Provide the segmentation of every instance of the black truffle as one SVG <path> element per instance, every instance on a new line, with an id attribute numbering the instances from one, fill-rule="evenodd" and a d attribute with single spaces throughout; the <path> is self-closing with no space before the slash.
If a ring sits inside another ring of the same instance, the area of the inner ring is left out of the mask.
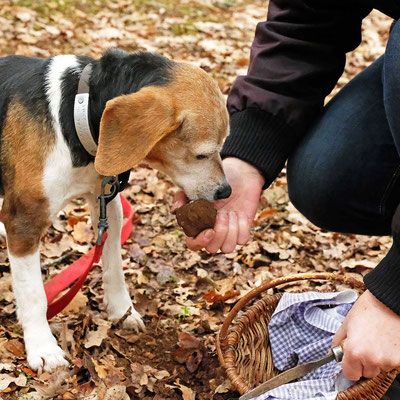
<path id="1" fill-rule="evenodd" d="M 178 224 L 182 227 L 185 234 L 190 237 L 194 237 L 204 230 L 214 227 L 216 219 L 217 211 L 214 207 L 212 203 L 204 199 L 200 199 L 184 205 L 176 210 L 176 215 Z"/>

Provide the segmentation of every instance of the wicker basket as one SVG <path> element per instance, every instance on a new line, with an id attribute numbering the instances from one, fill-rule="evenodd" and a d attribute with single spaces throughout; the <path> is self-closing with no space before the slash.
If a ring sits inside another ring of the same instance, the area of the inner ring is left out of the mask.
<path id="1" fill-rule="evenodd" d="M 283 284 L 303 280 L 312 280 L 316 279 L 343 283 L 354 289 L 365 290 L 363 283 L 357 280 L 340 275 L 328 273 L 306 273 L 281 278 L 266 282 L 259 287 L 246 294 L 233 308 L 229 313 L 217 337 L 216 346 L 220 363 L 226 370 L 227 375 L 238 392 L 242 394 L 275 376 L 279 373 L 273 365 L 270 345 L 269 341 L 268 324 L 275 309 L 283 293 L 267 295 L 250 306 L 247 305 L 260 294 L 265 291 Z M 336 400 L 380 400 L 397 375 L 398 371 L 394 370 L 388 373 L 382 373 L 373 379 L 362 379 L 344 391 L 338 393 Z M 231 325 L 235 317 L 246 305 L 247 309 L 236 319 L 235 324 Z"/>

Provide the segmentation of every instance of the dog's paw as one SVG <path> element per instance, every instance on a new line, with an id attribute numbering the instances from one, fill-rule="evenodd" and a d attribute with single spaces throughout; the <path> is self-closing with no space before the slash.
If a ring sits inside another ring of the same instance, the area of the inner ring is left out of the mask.
<path id="1" fill-rule="evenodd" d="M 122 302 L 118 304 L 118 307 L 112 306 L 113 302 L 112 304 L 108 303 L 107 308 L 108 319 L 115 324 L 121 324 L 124 329 L 134 330 L 137 332 L 145 330 L 145 326 L 139 313 L 135 309 L 130 299 L 129 298 L 129 303 L 125 301 L 125 306 L 121 306 Z"/>
<path id="2" fill-rule="evenodd" d="M 141 331 L 145 331 L 145 326 L 143 321 L 139 313 L 132 307 L 131 314 L 127 316 L 128 317 L 124 320 L 122 325 L 124 329 L 134 330 L 137 332 Z"/>
<path id="3" fill-rule="evenodd" d="M 59 367 L 65 367 L 69 365 L 67 361 L 64 357 L 64 351 L 55 343 L 41 343 L 34 347 L 27 348 L 27 360 L 29 365 L 31 369 L 40 371 L 44 370 L 49 372 Z"/>

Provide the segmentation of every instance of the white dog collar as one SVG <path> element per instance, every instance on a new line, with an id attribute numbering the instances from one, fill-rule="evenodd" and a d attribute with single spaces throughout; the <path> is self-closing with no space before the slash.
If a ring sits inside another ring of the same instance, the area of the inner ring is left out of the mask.
<path id="1" fill-rule="evenodd" d="M 87 152 L 95 157 L 97 150 L 97 145 L 93 137 L 90 126 L 89 105 L 89 79 L 92 68 L 92 64 L 87 64 L 82 71 L 79 81 L 77 93 L 75 97 L 74 108 L 74 119 L 76 131 L 79 139 L 82 145 Z"/>

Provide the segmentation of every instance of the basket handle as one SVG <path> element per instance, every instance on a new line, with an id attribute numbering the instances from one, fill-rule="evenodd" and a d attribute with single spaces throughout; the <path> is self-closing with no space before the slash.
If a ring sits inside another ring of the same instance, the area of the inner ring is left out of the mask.
<path id="1" fill-rule="evenodd" d="M 303 280 L 311 280 L 318 279 L 330 281 L 338 281 L 347 284 L 353 288 L 365 290 L 365 285 L 361 282 L 353 278 L 345 277 L 347 276 L 331 273 L 318 273 L 311 272 L 307 273 L 304 273 L 292 275 L 275 279 L 271 281 L 266 281 L 256 288 L 249 292 L 239 300 L 228 314 L 219 333 L 219 340 L 223 348 L 227 338 L 227 334 L 229 326 L 235 317 L 245 304 L 263 292 L 267 290 L 283 284 Z"/>

